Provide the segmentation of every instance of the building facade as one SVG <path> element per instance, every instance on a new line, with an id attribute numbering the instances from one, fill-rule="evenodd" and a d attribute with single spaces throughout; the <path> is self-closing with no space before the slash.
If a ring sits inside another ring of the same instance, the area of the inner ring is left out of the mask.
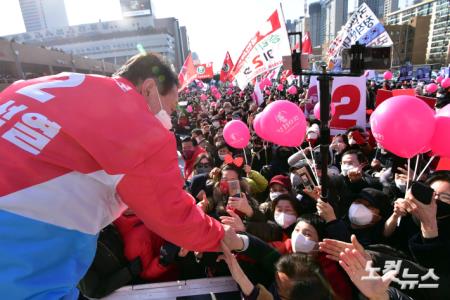
<path id="1" fill-rule="evenodd" d="M 387 16 L 387 15 L 392 13 L 398 10 L 399 8 L 399 0 L 385 0 L 384 3 L 384 9 L 383 16 Z"/>
<path id="2" fill-rule="evenodd" d="M 131 57 L 143 50 L 160 53 L 173 67 L 177 72 L 181 69 L 189 47 L 186 43 L 188 39 L 185 29 L 182 35 L 177 18 L 155 19 L 152 13 L 150 1 L 129 1 L 121 0 L 123 19 L 114 21 L 102 22 L 35 31 L 7 37 L 22 43 L 41 45 L 62 50 L 67 53 L 104 61 L 117 65 L 123 64 Z"/>
<path id="3" fill-rule="evenodd" d="M 426 64 L 439 64 L 444 65 L 450 63 L 449 52 L 450 30 L 450 5 L 448 0 L 427 0 L 420 3 L 392 13 L 387 15 L 384 22 L 388 25 L 401 25 L 411 23 L 412 18 L 419 16 L 430 16 L 430 23 L 428 28 L 428 38 L 426 43 L 421 44 L 419 48 L 424 48 L 423 45 L 426 45 Z"/>
<path id="4" fill-rule="evenodd" d="M 25 27 L 27 32 L 37 31 L 41 30 L 67 26 L 69 25 L 64 3 L 64 1 L 58 0 L 19 0 L 19 3 L 21 10 Z"/>
<path id="5" fill-rule="evenodd" d="M 328 42 L 334 40 L 337 34 L 340 30 L 342 26 L 344 26 L 347 20 L 348 14 L 348 0 L 321 0 L 320 4 L 322 5 L 321 14 L 322 14 L 321 19 L 322 20 L 321 25 L 323 27 L 321 31 L 322 33 L 322 42 Z"/>
<path id="6" fill-rule="evenodd" d="M 410 19 L 407 23 L 399 25 L 386 25 L 385 28 L 389 34 L 393 42 L 392 65 L 397 66 L 408 64 L 420 65 L 426 63 L 426 56 L 427 48 L 423 46 L 426 45 L 428 41 L 431 16 L 417 16 Z"/>

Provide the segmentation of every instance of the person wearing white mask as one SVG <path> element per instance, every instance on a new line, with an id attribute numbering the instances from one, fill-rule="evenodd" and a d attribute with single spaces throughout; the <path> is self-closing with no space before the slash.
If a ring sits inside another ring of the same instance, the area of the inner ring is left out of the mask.
<path id="1" fill-rule="evenodd" d="M 273 213 L 272 206 L 272 202 L 277 198 L 282 195 L 287 195 L 291 193 L 292 187 L 291 182 L 289 177 L 284 175 L 276 175 L 270 180 L 269 187 L 269 198 L 259 206 L 260 211 L 262 211 L 268 219 L 272 219 Z"/>
<path id="2" fill-rule="evenodd" d="M 333 207 L 328 203 L 318 200 L 318 214 L 327 222 L 326 229 L 327 235 L 331 238 L 349 242 L 351 234 L 355 234 L 360 242 L 364 245 L 368 245 L 378 243 L 382 240 L 382 235 L 384 228 L 384 222 L 392 209 L 389 201 L 387 195 L 380 191 L 372 188 L 364 188 L 351 204 L 348 210 L 347 216 L 343 218 L 336 218 Z"/>
<path id="3" fill-rule="evenodd" d="M 295 226 L 296 221 L 300 213 L 299 209 L 298 200 L 294 199 L 288 195 L 281 195 L 275 199 L 272 204 L 273 210 L 274 211 L 273 218 L 276 223 L 281 227 L 284 234 L 288 237 L 290 236 Z"/>

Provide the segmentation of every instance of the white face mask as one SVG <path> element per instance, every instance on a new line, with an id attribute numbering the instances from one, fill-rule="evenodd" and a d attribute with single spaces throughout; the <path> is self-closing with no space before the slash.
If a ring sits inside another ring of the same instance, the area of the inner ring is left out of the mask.
<path id="1" fill-rule="evenodd" d="M 307 138 L 310 139 L 316 139 L 318 138 L 318 134 L 315 132 L 311 132 L 307 134 Z"/>
<path id="2" fill-rule="evenodd" d="M 269 196 L 272 201 L 278 197 L 279 196 L 283 194 L 279 192 L 270 192 Z"/>
<path id="3" fill-rule="evenodd" d="M 343 176 L 347 176 L 349 171 L 353 170 L 355 168 L 351 165 L 343 164 L 341 166 L 341 173 Z"/>
<path id="4" fill-rule="evenodd" d="M 353 139 L 349 139 L 348 141 L 349 145 L 356 145 L 357 144 L 355 140 Z"/>
<path id="5" fill-rule="evenodd" d="M 275 220 L 277 224 L 281 226 L 283 229 L 287 228 L 296 222 L 297 217 L 295 215 L 289 214 L 282 212 L 283 213 L 275 212 L 274 217 Z"/>
<path id="6" fill-rule="evenodd" d="M 172 121 L 170 116 L 167 112 L 167 111 L 163 109 L 162 103 L 160 99 L 159 91 L 157 89 L 157 94 L 161 109 L 155 116 L 161 123 L 165 129 L 170 130 L 172 127 Z"/>
<path id="7" fill-rule="evenodd" d="M 212 123 L 213 127 L 215 128 L 219 128 L 220 126 L 220 122 L 215 121 L 213 122 Z"/>
<path id="8" fill-rule="evenodd" d="M 370 224 L 373 218 L 373 214 L 365 205 L 357 203 L 352 203 L 349 209 L 349 218 L 351 222 L 353 224 L 362 226 Z"/>
<path id="9" fill-rule="evenodd" d="M 292 234 L 291 239 L 292 248 L 294 253 L 298 253 L 299 252 L 304 253 L 308 253 L 312 251 L 316 246 L 317 242 L 311 240 L 302 234 L 294 231 Z"/>
<path id="10" fill-rule="evenodd" d="M 406 185 L 407 187 L 406 181 L 399 179 L 395 179 L 395 184 L 398 189 L 403 193 L 406 192 Z"/>

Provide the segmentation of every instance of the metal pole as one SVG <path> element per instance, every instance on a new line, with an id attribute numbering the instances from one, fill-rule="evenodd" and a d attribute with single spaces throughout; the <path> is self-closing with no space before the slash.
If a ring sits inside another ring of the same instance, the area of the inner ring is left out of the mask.
<path id="1" fill-rule="evenodd" d="M 321 199 L 327 203 L 329 186 L 328 167 L 329 144 L 330 136 L 330 130 L 329 126 L 330 116 L 331 92 L 333 77 L 326 73 L 326 66 L 322 64 L 322 73 L 317 79 L 319 83 L 320 97 L 320 142 L 321 164 Z"/>

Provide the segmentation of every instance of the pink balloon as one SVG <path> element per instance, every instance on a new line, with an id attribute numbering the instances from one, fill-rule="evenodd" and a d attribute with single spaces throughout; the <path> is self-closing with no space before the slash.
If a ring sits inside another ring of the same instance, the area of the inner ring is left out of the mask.
<path id="1" fill-rule="evenodd" d="M 431 94 L 436 92 L 438 88 L 437 84 L 433 83 L 431 83 L 427 85 L 426 88 L 427 93 L 430 93 Z"/>
<path id="2" fill-rule="evenodd" d="M 389 98 L 378 106 L 372 114 L 370 120 L 372 132 L 377 142 L 381 144 L 383 148 L 401 157 L 410 158 L 421 152 L 429 144 L 434 131 L 435 123 L 434 112 L 424 101 L 412 96 L 402 95 Z"/>
<path id="3" fill-rule="evenodd" d="M 296 86 L 292 85 L 294 86 L 289 87 L 287 90 L 287 91 L 290 95 L 294 95 L 297 94 L 297 90 Z"/>
<path id="4" fill-rule="evenodd" d="M 386 71 L 383 76 L 385 80 L 392 80 L 393 76 L 392 72 L 388 71 Z"/>
<path id="5" fill-rule="evenodd" d="M 220 99 L 222 96 L 220 92 L 218 92 L 214 94 L 214 96 L 216 99 Z"/>
<path id="6" fill-rule="evenodd" d="M 320 120 L 320 102 L 319 102 L 314 106 L 314 110 L 313 110 L 315 118 L 319 120 Z M 331 116 L 334 116 L 335 112 L 335 105 L 333 102 L 330 107 L 331 111 Z"/>
<path id="7" fill-rule="evenodd" d="M 278 92 L 279 91 L 283 91 L 284 87 L 283 84 L 279 84 L 277 87 Z"/>
<path id="8" fill-rule="evenodd" d="M 217 103 L 216 102 L 212 102 L 211 101 L 210 106 L 215 107 L 217 106 Z"/>
<path id="9" fill-rule="evenodd" d="M 207 95 L 203 94 L 200 95 L 200 100 L 202 101 L 206 101 L 208 99 Z"/>
<path id="10" fill-rule="evenodd" d="M 436 81 L 437 83 L 441 83 L 444 78 L 445 77 L 443 77 L 439 75 L 439 76 L 436 77 Z"/>
<path id="11" fill-rule="evenodd" d="M 223 132 L 223 136 L 227 144 L 234 148 L 241 149 L 247 146 L 250 139 L 250 133 L 248 128 L 246 124 L 239 120 L 232 120 L 225 125 Z"/>
<path id="12" fill-rule="evenodd" d="M 268 105 L 264 110 L 261 121 L 261 128 L 268 140 L 282 146 L 288 146 L 292 147 L 301 145 L 305 137 L 306 129 L 306 119 L 301 109 L 295 104 L 286 100 L 277 100 Z"/>
<path id="13" fill-rule="evenodd" d="M 433 153 L 438 156 L 450 158 L 450 139 L 447 138 L 450 127 L 450 105 L 446 105 L 445 107 L 440 110 L 435 116 L 436 124 L 435 130 L 432 138 L 430 143 L 430 147 Z"/>
<path id="14" fill-rule="evenodd" d="M 263 112 L 261 112 L 256 115 L 253 121 L 253 129 L 254 129 L 256 134 L 263 139 L 269 141 L 268 137 L 267 136 L 264 132 L 261 127 L 261 120 L 263 116 Z"/>
<path id="15" fill-rule="evenodd" d="M 227 91 L 227 95 L 232 95 L 233 93 L 233 91 L 230 87 Z"/>
<path id="16" fill-rule="evenodd" d="M 197 81 L 197 87 L 202 88 L 204 87 L 204 85 L 202 81 Z"/>
<path id="17" fill-rule="evenodd" d="M 273 85 L 272 84 L 272 83 L 268 78 L 264 78 L 260 83 L 260 88 L 262 91 L 265 87 Z"/>
<path id="18" fill-rule="evenodd" d="M 441 84 L 442 87 L 446 89 L 446 88 L 450 87 L 450 78 L 448 77 L 444 79 L 443 79 L 440 84 Z"/>
<path id="19" fill-rule="evenodd" d="M 234 86 L 232 82 L 230 82 L 228 86 L 229 88 L 233 88 Z"/>
<path id="20" fill-rule="evenodd" d="M 193 109 L 191 105 L 188 105 L 186 109 L 187 112 L 192 113 L 193 111 Z"/>
<path id="21" fill-rule="evenodd" d="M 265 90 L 265 94 L 267 95 L 271 95 L 271 91 L 269 90 Z"/>

